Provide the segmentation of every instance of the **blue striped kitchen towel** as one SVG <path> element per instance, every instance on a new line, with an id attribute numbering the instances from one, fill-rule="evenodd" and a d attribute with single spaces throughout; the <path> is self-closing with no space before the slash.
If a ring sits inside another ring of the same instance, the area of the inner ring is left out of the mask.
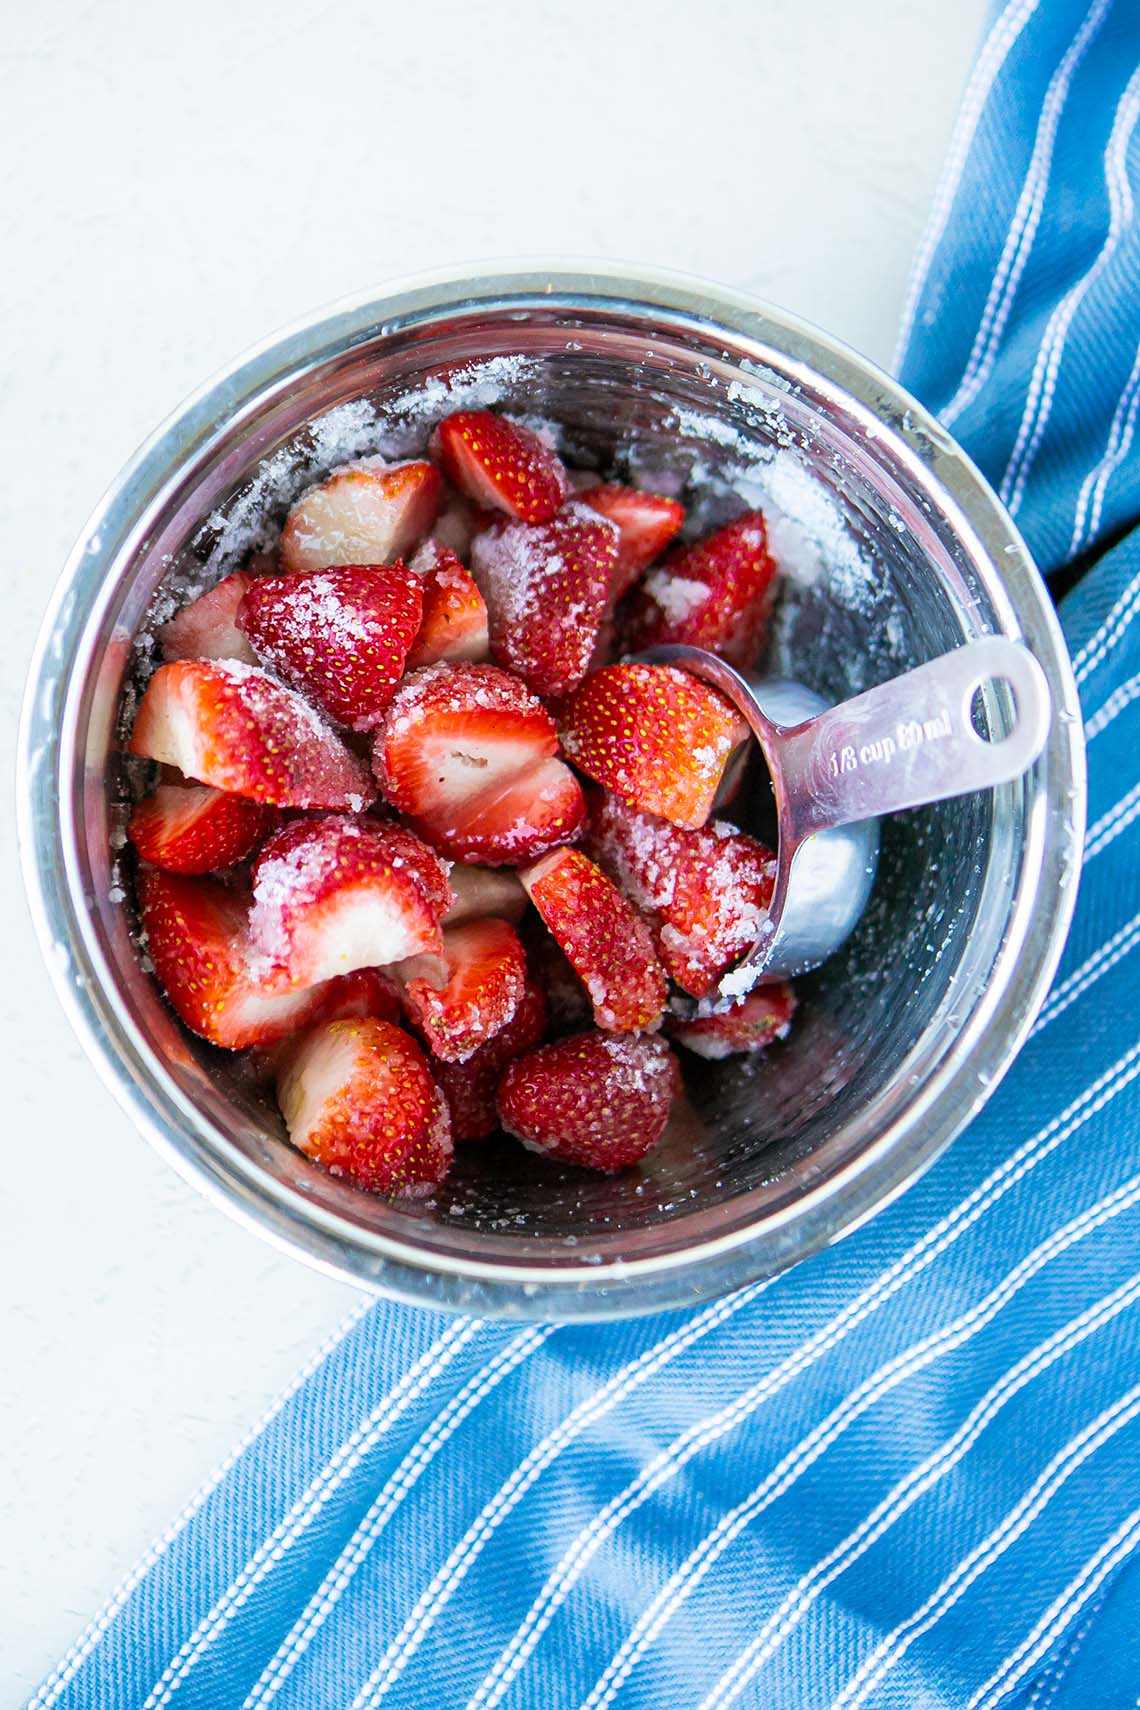
<path id="1" fill-rule="evenodd" d="M 1063 608 L 1087 717 L 1091 779 L 1090 825 L 1077 919 L 1058 980 L 1019 1062 L 979 1120 L 902 1200 L 850 1239 L 787 1275 L 692 1312 L 596 1329 L 458 1321 L 382 1302 L 360 1312 L 174 1522 L 36 1695 L 34 1710 L 237 1710 L 340 1710 L 764 1706 L 774 1710 L 1133 1706 L 1140 1695 L 1140 613 L 1140 459 L 1132 449 L 1140 401 L 1140 17 L 1134 0 L 1011 0 L 993 19 L 971 78 L 907 306 L 902 377 L 961 436 L 1008 502 L 1043 564 L 1076 583 Z"/>

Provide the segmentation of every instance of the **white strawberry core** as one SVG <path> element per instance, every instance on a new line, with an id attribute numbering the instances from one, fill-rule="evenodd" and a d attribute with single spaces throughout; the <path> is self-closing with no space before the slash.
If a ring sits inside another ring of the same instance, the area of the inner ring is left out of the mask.
<path id="1" fill-rule="evenodd" d="M 304 1041 L 278 1083 L 278 1100 L 292 1143 L 306 1152 L 313 1127 L 319 1122 L 328 1103 L 349 1084 L 357 1067 L 358 1039 L 352 1028 L 319 1028 Z"/>

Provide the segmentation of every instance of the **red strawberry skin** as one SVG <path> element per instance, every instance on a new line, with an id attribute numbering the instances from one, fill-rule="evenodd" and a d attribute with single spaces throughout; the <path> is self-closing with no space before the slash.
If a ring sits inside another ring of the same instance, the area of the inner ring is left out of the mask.
<path id="1" fill-rule="evenodd" d="M 409 817 L 415 829 L 437 849 L 456 860 L 516 866 L 577 835 L 585 815 L 584 797 L 574 775 L 557 758 L 557 731 L 546 709 L 521 681 L 496 667 L 476 664 L 437 664 L 414 672 L 402 681 L 377 732 L 372 767 L 386 799 Z"/>
<path id="2" fill-rule="evenodd" d="M 496 1098 L 502 1125 L 529 1149 L 550 1158 L 605 1173 L 616 1172 L 641 1160 L 661 1138 L 679 1082 L 677 1063 L 665 1042 L 656 1035 L 618 1036 L 593 1031 L 547 1045 L 516 1059 L 506 1070 Z"/>
<path id="3" fill-rule="evenodd" d="M 674 539 L 684 521 L 684 508 L 675 500 L 612 483 L 604 483 L 581 490 L 577 496 L 580 501 L 614 524 L 619 530 L 618 556 L 611 581 L 610 596 L 614 602 L 621 597 Z"/>
<path id="4" fill-rule="evenodd" d="M 412 561 L 412 569 L 422 577 L 422 616 L 419 630 L 405 664 L 408 670 L 440 661 L 481 661 L 487 658 L 489 650 L 488 618 L 486 604 L 475 580 L 456 554 L 433 539 L 424 542 Z"/>
<path id="5" fill-rule="evenodd" d="M 540 523 L 553 516 L 570 493 L 570 483 L 560 459 L 534 432 L 506 418 L 484 410 L 455 413 L 440 423 L 432 436 L 431 451 L 447 476 L 472 502 L 532 523 Z"/>
<path id="6" fill-rule="evenodd" d="M 562 743 L 565 753 L 580 769 L 636 807 L 683 826 L 700 827 L 709 816 L 728 757 L 748 735 L 748 726 L 724 698 L 705 684 L 674 667 L 631 663 L 607 666 L 588 675 L 563 708 Z"/>
<path id="7" fill-rule="evenodd" d="M 463 1062 L 449 1062 L 434 1057 L 431 1061 L 432 1073 L 446 1100 L 450 1111 L 453 1136 L 457 1142 L 483 1139 L 498 1127 L 496 1093 L 507 1064 L 540 1043 L 545 1030 L 547 1010 L 545 994 L 536 980 L 528 979 L 526 988 L 510 1021 Z"/>
<path id="8" fill-rule="evenodd" d="M 203 874 L 228 867 L 248 857 L 274 826 L 276 811 L 243 797 L 229 795 L 205 785 L 163 784 L 136 805 L 126 830 L 142 859 L 152 865 L 174 873 Z"/>
<path id="9" fill-rule="evenodd" d="M 492 658 L 500 665 L 518 674 L 539 696 L 561 698 L 580 682 L 591 664 L 619 552 L 616 527 L 581 503 L 572 500 L 553 518 L 541 524 L 501 521 L 479 535 L 472 545 L 472 570 L 487 604 Z"/>
<path id="10" fill-rule="evenodd" d="M 552 852 L 520 875 L 534 905 L 584 984 L 592 1000 L 595 1025 L 613 1032 L 641 1032 L 659 1024 L 667 996 L 667 978 L 655 951 L 649 927 L 626 897 L 597 866 L 578 850 L 563 849 Z"/>
<path id="11" fill-rule="evenodd" d="M 323 995 L 320 990 L 272 993 L 250 972 L 247 931 L 247 899 L 214 879 L 171 874 L 141 866 L 137 881 L 141 920 L 157 977 L 173 1008 L 192 1031 L 216 1045 L 230 1050 L 273 1043 L 300 1028 L 318 1011 Z"/>
<path id="12" fill-rule="evenodd" d="M 756 1052 L 788 1034 L 797 1003 L 794 991 L 783 981 L 757 988 L 724 1010 L 690 1020 L 669 1016 L 666 1025 L 671 1038 L 692 1052 L 709 1060 L 721 1060 L 735 1054 Z"/>
<path id="13" fill-rule="evenodd" d="M 399 561 L 391 566 L 355 565 L 255 580 L 248 589 L 237 612 L 237 625 L 249 639 L 260 662 L 323 709 L 335 721 L 357 731 L 371 731 L 382 716 L 403 673 L 407 656 L 419 631 L 424 601 L 421 579 Z"/>
<path id="14" fill-rule="evenodd" d="M 465 1062 L 510 1022 L 525 992 L 527 975 L 525 954 L 514 928 L 504 920 L 488 917 L 443 933 L 443 953 L 447 966 L 447 982 L 440 988 L 421 976 L 407 980 L 406 997 L 414 1022 L 434 1056 L 449 1062 Z"/>
<path id="15" fill-rule="evenodd" d="M 277 1081 L 278 1101 L 293 1144 L 331 1172 L 366 1190 L 391 1196 L 424 1197 L 446 1177 L 453 1151 L 447 1107 L 433 1080 L 420 1046 L 402 1030 L 379 1018 L 354 1018 L 310 1027 L 284 1054 Z"/>
<path id="16" fill-rule="evenodd" d="M 597 792 L 591 803 L 586 843 L 589 853 L 653 924 L 657 949 L 669 975 L 685 992 L 699 998 L 711 992 L 723 974 L 756 943 L 774 888 L 776 862 L 771 850 L 720 819 L 700 829 L 684 829 L 636 810 L 608 792 Z"/>
<path id="17" fill-rule="evenodd" d="M 624 650 L 632 652 L 663 644 L 690 644 L 710 650 L 744 671 L 754 666 L 764 636 L 777 570 L 769 551 L 763 514 L 755 510 L 733 521 L 701 541 L 673 553 L 631 594 L 620 620 Z"/>
<path id="18" fill-rule="evenodd" d="M 234 659 L 256 664 L 256 655 L 236 622 L 237 612 L 245 595 L 256 579 L 252 574 L 238 571 L 228 576 L 181 609 L 157 631 L 164 660 L 169 662 L 185 659 Z"/>
<path id="19" fill-rule="evenodd" d="M 148 684 L 133 725 L 128 751 L 173 766 L 190 778 L 259 802 L 286 807 L 363 809 L 375 798 L 375 790 L 363 766 L 304 698 L 275 681 L 260 669 L 235 661 L 180 661 L 159 667 Z"/>
<path id="20" fill-rule="evenodd" d="M 358 564 L 387 565 L 412 549 L 430 529 L 444 501 L 444 485 L 437 470 L 424 460 L 391 464 L 368 458 L 335 472 L 326 481 L 304 494 L 291 510 L 282 533 L 280 553 L 282 571 L 289 573 Z"/>

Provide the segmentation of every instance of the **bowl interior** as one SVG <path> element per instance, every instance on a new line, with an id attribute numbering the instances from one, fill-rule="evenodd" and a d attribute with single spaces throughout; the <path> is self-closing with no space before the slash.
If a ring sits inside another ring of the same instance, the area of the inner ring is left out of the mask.
<path id="1" fill-rule="evenodd" d="M 227 1059 L 180 1030 L 148 976 L 130 929 L 130 853 L 121 835 L 126 803 L 140 782 L 117 752 L 125 722 L 154 656 L 149 627 L 178 601 L 236 566 L 250 546 L 274 535 L 292 498 L 328 468 L 364 452 L 417 453 L 437 420 L 452 409 L 487 404 L 554 424 L 567 461 L 682 497 L 694 532 L 757 502 L 767 510 L 784 579 L 765 666 L 838 700 L 987 631 L 1019 633 L 998 573 L 904 435 L 790 354 L 692 318 L 627 303 L 536 300 L 469 302 L 368 327 L 349 343 L 288 356 L 273 381 L 234 398 L 224 420 L 191 435 L 117 551 L 79 646 L 69 698 L 72 738 L 61 787 L 71 890 L 86 899 L 81 931 L 116 1018 L 134 1040 L 133 1074 L 147 1073 L 201 1151 L 271 1196 L 289 1195 L 361 1253 L 395 1242 L 442 1266 L 606 1267 L 674 1254 L 747 1228 L 779 1228 L 803 1199 L 871 1155 L 904 1114 L 915 1110 L 985 1018 L 997 966 L 1042 853 L 1035 779 L 895 818 L 886 824 L 873 899 L 855 936 L 823 970 L 800 982 L 801 1008 L 789 1040 L 756 1057 L 712 1065 L 684 1056 L 685 1091 L 663 1144 L 640 1167 L 608 1180 L 542 1163 L 501 1139 L 461 1149 L 454 1174 L 433 1200 L 411 1212 L 350 1190 L 289 1148 L 271 1099 Z M 984 716 L 1002 723 L 1001 690 L 988 692 Z"/>

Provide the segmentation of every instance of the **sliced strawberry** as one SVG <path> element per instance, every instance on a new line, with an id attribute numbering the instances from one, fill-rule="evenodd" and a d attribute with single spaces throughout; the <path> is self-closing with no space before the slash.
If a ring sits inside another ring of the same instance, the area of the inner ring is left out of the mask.
<path id="1" fill-rule="evenodd" d="M 386 799 L 410 817 L 415 828 L 438 849 L 453 858 L 495 865 L 519 864 L 571 839 L 580 827 L 585 809 L 580 787 L 570 770 L 555 758 L 558 737 L 552 720 L 539 700 L 518 679 L 490 665 L 440 664 L 415 671 L 400 684 L 377 735 L 373 766 Z"/>
<path id="2" fill-rule="evenodd" d="M 250 970 L 247 932 L 248 897 L 214 879 L 176 875 L 145 866 L 139 869 L 137 884 L 141 919 L 148 951 L 158 979 L 174 1009 L 189 1028 L 215 1045 L 234 1050 L 278 1040 L 305 1024 L 320 1009 L 322 990 L 274 992 Z"/>
<path id="3" fill-rule="evenodd" d="M 759 987 L 729 1007 L 706 1016 L 690 1019 L 668 1016 L 666 1025 L 671 1037 L 679 1044 L 707 1060 L 721 1060 L 733 1054 L 756 1052 L 788 1034 L 797 1002 L 793 989 L 783 981 Z"/>
<path id="4" fill-rule="evenodd" d="M 151 678 L 136 715 L 128 751 L 175 767 L 187 777 L 260 802 L 282 806 L 364 809 L 375 797 L 375 790 L 366 770 L 309 702 L 253 665 L 230 661 L 180 661 L 160 667 Z"/>
<path id="5" fill-rule="evenodd" d="M 360 968 L 387 966 L 422 953 L 439 953 L 443 947 L 439 921 L 451 899 L 445 870 L 434 854 L 402 827 L 331 814 L 323 818 L 293 822 L 269 837 L 255 864 L 249 932 L 256 965 L 265 982 L 280 990 L 308 987 Z"/>
<path id="6" fill-rule="evenodd" d="M 236 623 L 238 609 L 246 593 L 256 580 L 255 576 L 245 572 L 235 572 L 183 607 L 156 632 L 164 660 L 169 662 L 190 659 L 232 659 L 256 664 L 256 657 L 249 642 Z"/>
<path id="7" fill-rule="evenodd" d="M 556 453 L 534 432 L 507 418 L 485 411 L 462 411 L 448 417 L 437 426 L 429 448 L 450 480 L 473 502 L 534 524 L 544 521 L 557 511 L 571 490 L 565 469 Z"/>
<path id="8" fill-rule="evenodd" d="M 454 1140 L 465 1141 L 484 1138 L 498 1127 L 496 1092 L 507 1064 L 541 1042 L 546 1026 L 546 1000 L 541 985 L 529 978 L 526 987 L 512 1018 L 493 1038 L 477 1049 L 464 1062 L 450 1062 L 435 1058 L 431 1060 L 432 1073 L 448 1104 Z"/>
<path id="9" fill-rule="evenodd" d="M 529 1149 L 552 1158 L 609 1174 L 639 1161 L 660 1140 L 680 1078 L 676 1061 L 662 1038 L 650 1035 L 618 1036 L 591 1031 L 548 1045 L 517 1058 L 508 1068 L 499 1086 L 497 1102 L 502 1125 Z"/>
<path id="10" fill-rule="evenodd" d="M 618 797 L 602 792 L 591 803 L 587 842 L 590 854 L 653 923 L 658 952 L 671 979 L 696 998 L 709 994 L 724 973 L 756 942 L 772 896 L 776 865 L 772 852 L 725 821 L 712 821 L 702 829 L 684 829 L 632 808 Z"/>
<path id="11" fill-rule="evenodd" d="M 698 827 L 706 821 L 730 754 L 749 735 L 746 723 L 717 691 L 674 667 L 630 663 L 609 666 L 590 673 L 571 697 L 563 716 L 562 741 L 565 753 L 582 770 L 633 805 L 684 826 Z"/>
<path id="12" fill-rule="evenodd" d="M 444 500 L 444 486 L 437 470 L 424 460 L 390 464 L 372 457 L 337 470 L 321 484 L 307 491 L 290 511 L 281 536 L 281 567 L 286 573 L 358 564 L 387 565 L 413 548 L 430 529 Z"/>
<path id="13" fill-rule="evenodd" d="M 360 732 L 374 728 L 390 700 L 420 626 L 423 604 L 422 580 L 399 561 L 391 565 L 352 565 L 276 577 L 259 578 L 250 585 L 237 613 L 237 625 L 249 639 L 259 660 L 338 722 Z"/>
<path id="14" fill-rule="evenodd" d="M 441 988 L 428 978 L 414 977 L 405 980 L 406 999 L 415 1024 L 434 1055 L 447 1061 L 463 1062 L 498 1033 L 513 1018 L 526 986 L 526 957 L 514 928 L 506 921 L 490 918 L 467 923 L 442 934 L 447 976 Z"/>
<path id="15" fill-rule="evenodd" d="M 419 1045 L 398 1027 L 377 1018 L 343 1019 L 308 1028 L 284 1055 L 277 1082 L 278 1100 L 292 1143 L 309 1157 L 360 1188 L 392 1196 L 425 1197 L 446 1178 L 453 1151 L 448 1112 Z"/>
<path id="16" fill-rule="evenodd" d="M 248 856 L 274 825 L 274 810 L 243 797 L 230 795 L 206 785 L 163 784 L 135 806 L 127 830 L 142 859 L 165 870 L 185 874 L 202 874 L 230 866 Z"/>
<path id="17" fill-rule="evenodd" d="M 478 661 L 486 659 L 489 646 L 487 608 L 477 583 L 455 553 L 432 538 L 422 543 L 410 566 L 422 579 L 422 616 L 419 630 L 405 664 L 409 670 L 440 661 Z"/>
<path id="18" fill-rule="evenodd" d="M 492 916 L 517 924 L 526 910 L 527 894 L 513 871 L 456 863 L 451 867 L 449 878 L 454 900 L 442 923 L 448 928 L 456 927 L 471 920 Z"/>
<path id="19" fill-rule="evenodd" d="M 634 651 L 661 644 L 690 644 L 710 650 L 744 671 L 756 663 L 774 591 L 776 567 L 768 549 L 764 517 L 755 510 L 726 525 L 702 541 L 671 553 L 630 596 L 620 620 L 624 650 Z"/>
<path id="20" fill-rule="evenodd" d="M 478 535 L 472 546 L 472 570 L 487 603 L 492 657 L 501 665 L 521 676 L 536 693 L 557 698 L 569 692 L 588 670 L 607 602 L 619 546 L 616 527 L 582 504 L 573 500 L 555 517 L 543 523 L 500 522 Z"/>
<path id="21" fill-rule="evenodd" d="M 320 988 L 321 998 L 314 1020 L 324 1022 L 362 1017 L 369 1017 L 399 1023 L 404 1013 L 398 983 L 379 967 L 364 967 L 334 978 Z"/>
<path id="22" fill-rule="evenodd" d="M 647 1031 L 660 1021 L 667 995 L 666 975 L 656 954 L 649 926 L 613 882 L 580 851 L 560 848 L 519 873 L 522 882 L 545 923 L 585 985 L 592 1001 L 595 1025 L 611 1032 Z"/>
<path id="23" fill-rule="evenodd" d="M 588 487 L 578 493 L 579 500 L 613 523 L 619 530 L 619 548 L 610 588 L 611 601 L 619 599 L 676 536 L 684 520 L 684 508 L 675 500 L 616 484 L 606 483 Z"/>
<path id="24" fill-rule="evenodd" d="M 495 520 L 499 513 L 480 510 L 461 495 L 452 491 L 445 500 L 444 506 L 432 527 L 431 539 L 454 553 L 462 560 L 466 561 L 474 535 Z"/>

